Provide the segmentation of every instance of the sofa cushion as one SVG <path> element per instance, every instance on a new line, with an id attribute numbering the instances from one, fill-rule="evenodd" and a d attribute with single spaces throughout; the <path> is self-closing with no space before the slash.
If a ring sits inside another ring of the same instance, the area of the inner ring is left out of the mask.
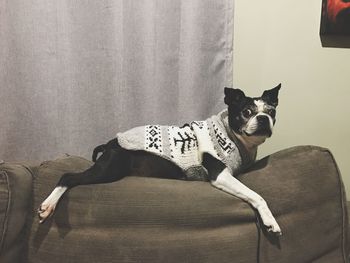
<path id="1" fill-rule="evenodd" d="M 55 215 L 44 224 L 40 225 L 35 217 L 31 231 L 29 262 L 113 262 L 215 262 L 219 253 L 226 261 L 236 257 L 245 258 L 251 262 L 256 261 L 257 237 L 257 229 L 255 223 L 255 215 L 250 206 L 236 198 L 215 189 L 205 182 L 190 182 L 152 178 L 130 177 L 118 182 L 104 185 L 80 186 L 71 190 L 59 204 Z M 84 170 L 92 163 L 74 156 L 62 159 L 46 162 L 40 166 L 36 175 L 34 187 L 35 199 L 35 208 L 39 205 L 51 191 L 63 172 Z"/>
<path id="2" fill-rule="evenodd" d="M 44 224 L 39 225 L 36 215 L 31 230 L 29 262 L 174 262 L 217 262 L 219 255 L 223 262 L 231 262 L 233 258 L 245 258 L 249 263 L 257 260 L 257 231 L 255 214 L 250 206 L 236 198 L 215 189 L 205 182 L 188 182 L 176 180 L 136 177 L 129 177 L 114 183 L 89 186 L 79 186 L 68 192 L 58 206 L 55 215 Z M 36 208 L 51 191 L 63 172 L 84 170 L 92 163 L 74 156 L 62 159 L 46 162 L 38 168 L 34 187 Z"/>
<path id="3" fill-rule="evenodd" d="M 242 182 L 262 195 L 267 201 L 282 229 L 283 237 L 273 238 L 257 227 L 254 210 L 246 203 L 230 195 L 215 189 L 205 182 L 190 182 L 152 178 L 130 177 L 114 183 L 89 186 L 79 186 L 68 192 L 59 204 L 55 215 L 43 225 L 39 225 L 35 214 L 31 230 L 28 262 L 198 262 L 296 262 L 346 262 L 347 248 L 347 217 L 344 190 L 339 172 L 332 156 L 327 149 L 304 146 L 284 150 L 261 160 L 248 172 L 238 177 Z M 91 162 L 78 157 L 67 157 L 62 159 L 46 162 L 37 168 L 34 185 L 35 207 L 39 205 L 52 190 L 63 172 L 80 171 L 90 166 Z"/>
<path id="4" fill-rule="evenodd" d="M 30 214 L 32 197 L 32 174 L 29 168 L 21 164 L 7 163 L 2 163 L 0 166 L 0 262 L 7 263 L 24 262 L 26 252 L 27 238 L 28 236 L 26 231 L 25 224 L 30 222 L 32 214 L 31 212 Z"/>

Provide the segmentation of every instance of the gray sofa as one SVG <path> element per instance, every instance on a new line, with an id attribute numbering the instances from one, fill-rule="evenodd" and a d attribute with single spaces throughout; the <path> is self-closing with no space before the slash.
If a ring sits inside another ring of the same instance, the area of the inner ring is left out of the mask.
<path id="1" fill-rule="evenodd" d="M 283 231 L 283 236 L 278 238 L 271 236 L 264 231 L 254 210 L 246 203 L 234 197 L 215 189 L 205 182 L 189 182 L 154 178 L 130 177 L 115 183 L 90 186 L 80 186 L 71 190 L 59 204 L 55 215 L 44 224 L 40 225 L 36 216 L 36 210 L 39 204 L 53 188 L 59 178 L 64 172 L 82 170 L 90 166 L 91 162 L 80 157 L 68 156 L 39 164 L 23 163 L 5 163 L 0 165 L 0 263 L 29 262 L 99 262 L 260 262 L 278 263 L 289 262 L 297 263 L 306 262 L 348 262 L 348 222 L 344 189 L 339 171 L 332 155 L 327 149 L 310 146 L 300 146 L 284 150 L 271 155 L 259 161 L 248 171 L 239 177 L 245 184 L 259 193 L 267 200 Z"/>

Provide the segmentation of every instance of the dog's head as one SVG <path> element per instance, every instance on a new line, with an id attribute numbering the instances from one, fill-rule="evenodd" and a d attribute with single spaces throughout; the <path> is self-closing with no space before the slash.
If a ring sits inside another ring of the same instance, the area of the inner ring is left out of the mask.
<path id="1" fill-rule="evenodd" d="M 225 102 L 228 106 L 228 111 L 229 125 L 234 132 L 240 135 L 253 136 L 270 137 L 273 131 L 273 127 L 276 121 L 276 108 L 278 104 L 278 94 L 282 84 L 280 84 L 272 89 L 264 91 L 261 97 L 252 98 L 246 96 L 242 90 L 238 89 L 225 88 Z"/>

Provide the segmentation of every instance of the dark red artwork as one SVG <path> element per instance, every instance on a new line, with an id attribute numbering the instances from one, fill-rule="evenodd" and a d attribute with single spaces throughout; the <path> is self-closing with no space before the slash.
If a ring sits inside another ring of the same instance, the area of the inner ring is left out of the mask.
<path id="1" fill-rule="evenodd" d="M 322 0 L 322 10 L 321 27 L 320 31 L 321 35 L 350 35 L 350 0 Z"/>

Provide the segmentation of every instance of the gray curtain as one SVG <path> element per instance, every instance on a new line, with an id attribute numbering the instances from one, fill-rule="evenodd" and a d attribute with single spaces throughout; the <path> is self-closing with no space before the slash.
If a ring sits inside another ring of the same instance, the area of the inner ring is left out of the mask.
<path id="1" fill-rule="evenodd" d="M 25 0 L 1 0 L 0 6 L 0 159 L 11 160 L 37 160 L 50 159 L 64 152 L 89 157 L 93 147 L 113 138 L 116 132 L 144 124 L 180 124 L 188 121 L 205 119 L 223 109 L 223 86 L 232 86 L 232 60 L 233 0 L 103 0 L 47 0 L 43 1 Z"/>

